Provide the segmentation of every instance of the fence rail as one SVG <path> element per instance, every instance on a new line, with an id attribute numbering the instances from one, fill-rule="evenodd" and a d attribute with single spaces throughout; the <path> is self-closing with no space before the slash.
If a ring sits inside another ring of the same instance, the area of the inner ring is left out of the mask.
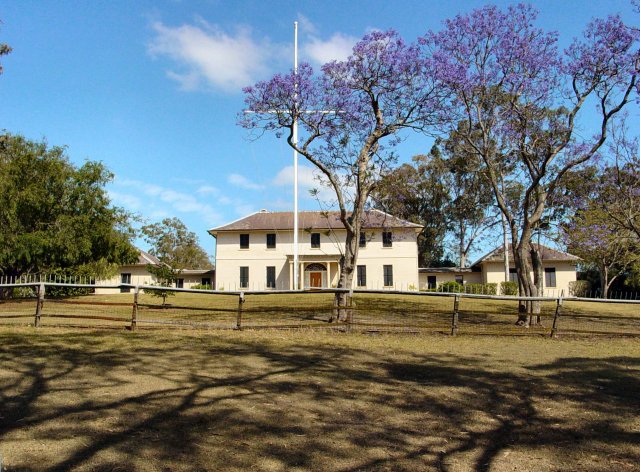
<path id="1" fill-rule="evenodd" d="M 0 283 L 0 289 L 31 288 L 35 297 L 0 299 L 0 322 L 15 324 L 22 319 L 33 319 L 33 326 L 81 323 L 81 326 L 100 326 L 99 322 L 110 322 L 112 326 L 125 326 L 133 330 L 140 326 L 168 326 L 213 329 L 261 329 L 322 328 L 346 331 L 369 331 L 435 332 L 449 335 L 468 334 L 532 334 L 556 337 L 561 334 L 584 335 L 608 334 L 640 336 L 640 300 L 612 300 L 577 297 L 529 297 L 460 293 L 424 292 L 392 290 L 324 289 L 309 291 L 274 290 L 270 291 L 232 291 L 204 290 L 125 284 L 103 285 L 56 282 L 23 282 L 19 283 Z M 104 288 L 129 289 L 128 293 L 59 298 L 46 297 L 60 288 L 91 289 Z M 514 326 L 520 301 L 540 302 L 540 313 L 528 329 Z M 176 304 L 156 302 L 153 293 L 175 294 Z M 343 293 L 347 303 L 337 307 L 335 300 L 336 293 Z"/>

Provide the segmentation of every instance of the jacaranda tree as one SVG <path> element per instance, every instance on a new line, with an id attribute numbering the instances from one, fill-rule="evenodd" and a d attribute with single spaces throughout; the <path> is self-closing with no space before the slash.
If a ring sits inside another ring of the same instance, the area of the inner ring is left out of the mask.
<path id="1" fill-rule="evenodd" d="M 576 39 L 564 52 L 558 51 L 556 34 L 543 31 L 533 25 L 538 12 L 530 6 L 519 5 L 503 10 L 488 6 L 446 21 L 442 31 L 425 35 L 421 40 L 425 56 L 433 62 L 437 79 L 453 97 L 450 110 L 451 123 L 444 131 L 466 144 L 468 151 L 479 157 L 490 183 L 497 204 L 508 222 L 521 295 L 535 296 L 541 293 L 542 277 L 531 277 L 531 271 L 541 274 L 542 266 L 537 246 L 531 244 L 532 235 L 539 225 L 548 201 L 567 172 L 590 161 L 605 143 L 610 125 L 616 116 L 634 97 L 638 63 L 637 32 L 627 26 L 616 16 L 593 20 L 587 27 L 581 39 Z M 522 303 L 518 322 L 527 325 L 536 305 Z M 504 182 L 520 182 L 523 192 L 509 193 L 505 188 Z M 595 128 L 578 132 L 577 122 L 590 123 L 597 120 Z M 586 120 L 585 115 L 593 112 L 594 104 L 598 111 Z"/>
<path id="2" fill-rule="evenodd" d="M 358 251 L 358 244 L 366 202 L 383 175 L 388 172 L 395 159 L 393 148 L 400 140 L 402 130 L 426 130 L 442 118 L 443 89 L 433 80 L 431 61 L 424 59 L 417 44 L 406 44 L 395 31 L 370 33 L 354 46 L 352 54 L 346 61 L 326 63 L 319 74 L 315 74 L 309 65 L 303 63 L 297 73 L 277 74 L 270 79 L 244 89 L 246 107 L 254 113 L 240 114 L 240 125 L 259 132 L 270 131 L 286 135 L 288 143 L 317 168 L 326 182 L 335 192 L 341 220 L 346 230 L 345 249 L 340 261 L 339 288 L 351 288 Z M 299 141 L 295 142 L 293 132 L 295 119 L 300 127 Z"/>

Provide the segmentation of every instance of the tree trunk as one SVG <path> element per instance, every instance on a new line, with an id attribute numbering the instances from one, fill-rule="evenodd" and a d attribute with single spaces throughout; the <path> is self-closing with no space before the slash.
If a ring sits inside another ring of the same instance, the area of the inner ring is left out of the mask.
<path id="1" fill-rule="evenodd" d="M 340 259 L 340 275 L 337 288 L 351 289 L 353 286 L 353 278 L 356 267 L 359 243 L 360 223 L 358 216 L 358 222 L 354 222 L 356 232 L 352 232 L 347 227 L 347 234 L 345 242 L 345 248 L 344 253 Z M 338 309 L 338 321 L 346 321 L 348 312 L 347 308 L 350 304 L 349 294 L 344 292 L 337 292 L 335 298 Z"/>
<path id="2" fill-rule="evenodd" d="M 516 268 L 519 285 L 519 292 L 520 296 L 529 297 L 535 296 L 536 292 L 536 288 L 531 277 L 531 265 L 529 261 L 529 242 L 522 238 L 514 251 L 514 261 Z M 519 301 L 518 318 L 516 324 L 523 326 L 528 327 L 530 322 L 529 316 L 532 312 L 532 303 L 529 301 Z"/>
<path id="3" fill-rule="evenodd" d="M 544 290 L 543 286 L 544 274 L 540 249 L 539 245 L 535 246 L 531 245 L 531 258 L 534 277 L 535 293 L 536 296 L 540 297 L 544 296 Z M 530 324 L 541 325 L 541 319 L 540 315 L 541 311 L 541 301 L 534 301 L 532 304 L 532 310 L 530 318 Z"/>

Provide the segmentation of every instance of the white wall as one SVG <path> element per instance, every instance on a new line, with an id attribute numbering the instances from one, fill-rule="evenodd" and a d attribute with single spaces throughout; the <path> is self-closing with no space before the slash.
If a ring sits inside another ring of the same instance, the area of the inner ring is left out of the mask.
<path id="1" fill-rule="evenodd" d="M 249 267 L 249 290 L 264 290 L 266 285 L 266 266 L 276 266 L 276 289 L 289 289 L 292 285 L 292 266 L 289 262 L 293 254 L 293 231 L 273 231 L 276 235 L 276 249 L 266 248 L 266 231 L 245 232 L 250 234 L 249 249 L 240 249 L 239 235 L 244 232 L 224 232 L 218 234 L 216 248 L 216 288 L 227 290 L 239 290 L 240 266 Z M 394 287 L 398 289 L 418 289 L 417 233 L 412 229 L 397 229 L 393 231 L 393 243 L 391 248 L 384 248 L 382 242 L 382 230 L 366 231 L 367 246 L 359 249 L 358 265 L 365 265 L 367 269 L 367 288 L 384 288 L 383 265 L 392 265 Z M 338 283 L 338 262 L 344 246 L 346 231 L 312 231 L 320 233 L 320 248 L 311 248 L 311 234 L 305 230 L 299 232 L 299 249 L 300 261 L 304 263 L 317 262 L 330 266 L 330 280 L 332 287 Z"/>
<path id="2" fill-rule="evenodd" d="M 552 297 L 559 296 L 564 292 L 564 296 L 569 296 L 569 283 L 576 280 L 576 271 L 575 264 L 571 262 L 561 261 L 543 261 L 543 268 L 556 268 L 556 287 L 544 287 L 544 296 L 548 296 Z M 487 262 L 482 264 L 483 271 L 483 275 L 485 279 L 485 283 L 500 283 L 504 281 L 504 264 L 501 262 Z M 512 263 L 511 268 L 515 267 Z M 533 272 L 531 276 L 533 279 Z"/>

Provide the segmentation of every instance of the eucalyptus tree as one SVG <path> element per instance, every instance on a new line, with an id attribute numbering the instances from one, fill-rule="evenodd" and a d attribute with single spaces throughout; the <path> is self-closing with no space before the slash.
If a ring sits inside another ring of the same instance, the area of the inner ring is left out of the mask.
<path id="1" fill-rule="evenodd" d="M 514 257 L 521 296 L 536 296 L 543 286 L 531 277 L 532 270 L 541 271 L 541 259 L 531 239 L 544 213 L 548 198 L 553 195 L 566 172 L 591 161 L 605 143 L 611 122 L 624 107 L 633 100 L 637 84 L 637 32 L 626 26 L 618 16 L 592 20 L 581 38 L 576 40 L 563 52 L 558 51 L 556 33 L 546 32 L 534 26 L 537 12 L 532 6 L 519 5 L 503 10 L 488 6 L 446 21 L 442 31 L 426 34 L 421 40 L 426 57 L 434 61 L 437 78 L 454 97 L 449 111 L 451 118 L 446 133 L 457 133 L 470 152 L 478 156 L 491 186 L 496 202 L 507 222 L 514 249 Z M 598 122 L 596 128 L 585 133 L 578 130 L 577 123 L 592 111 L 596 104 L 597 113 L 589 118 Z M 505 179 L 522 184 L 522 191 L 515 200 L 502 186 Z M 535 305 L 522 302 L 518 323 L 527 325 Z"/>
<path id="2" fill-rule="evenodd" d="M 367 200 L 380 181 L 395 162 L 394 147 L 402 140 L 404 130 L 424 131 L 442 119 L 444 91 L 433 78 L 431 61 L 423 57 L 417 44 L 407 44 L 395 31 L 372 32 L 357 43 L 348 59 L 326 63 L 316 75 L 308 64 L 302 64 L 297 73 L 277 74 L 270 79 L 244 89 L 246 107 L 255 113 L 241 114 L 238 122 L 246 128 L 260 132 L 273 131 L 279 136 L 286 135 L 287 142 L 320 171 L 325 182 L 335 193 L 341 221 L 346 230 L 345 249 L 340 261 L 339 288 L 351 288 L 358 251 L 358 244 Z M 300 139 L 294 140 L 294 122 L 300 125 Z M 338 297 L 341 304 L 345 298 Z"/>

